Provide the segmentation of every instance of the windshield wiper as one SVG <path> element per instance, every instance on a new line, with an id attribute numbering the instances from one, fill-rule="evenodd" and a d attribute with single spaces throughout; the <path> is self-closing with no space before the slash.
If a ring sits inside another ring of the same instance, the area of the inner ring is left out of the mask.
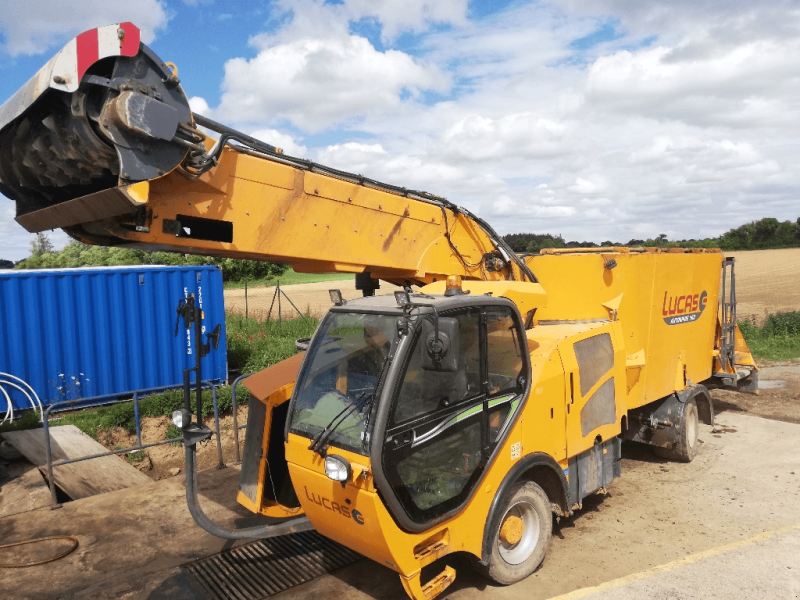
<path id="1" fill-rule="evenodd" d="M 357 410 L 361 410 L 368 402 L 371 403 L 375 396 L 375 390 L 373 387 L 370 393 L 364 392 L 359 398 L 350 405 L 341 410 L 313 439 L 308 449 L 317 453 L 324 458 L 327 442 L 331 435 L 351 414 Z"/>

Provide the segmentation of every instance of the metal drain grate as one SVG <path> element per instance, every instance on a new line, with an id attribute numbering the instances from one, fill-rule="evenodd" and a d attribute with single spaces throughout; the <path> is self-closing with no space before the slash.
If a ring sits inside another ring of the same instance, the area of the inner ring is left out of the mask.
<path id="1" fill-rule="evenodd" d="M 211 598 L 222 600 L 261 600 L 359 560 L 362 556 L 314 532 L 302 532 L 253 542 L 216 555 L 198 560 L 184 566 L 209 594 Z"/>

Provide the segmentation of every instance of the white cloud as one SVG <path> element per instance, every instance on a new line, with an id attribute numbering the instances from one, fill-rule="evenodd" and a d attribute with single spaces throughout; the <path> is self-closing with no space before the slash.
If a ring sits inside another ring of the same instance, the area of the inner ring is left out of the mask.
<path id="1" fill-rule="evenodd" d="M 503 160 L 512 156 L 532 159 L 550 157 L 569 152 L 567 131 L 569 127 L 564 123 L 526 112 L 494 118 L 472 114 L 465 117 L 452 124 L 442 133 L 437 147 L 442 153 L 460 160 L 470 161 Z"/>
<path id="2" fill-rule="evenodd" d="M 421 64 L 405 53 L 394 50 L 378 52 L 366 38 L 351 35 L 318 38 L 302 38 L 284 42 L 262 37 L 257 42 L 259 53 L 253 59 L 236 58 L 226 62 L 222 101 L 216 114 L 240 121 L 275 123 L 285 119 L 307 131 L 317 131 L 349 119 L 400 108 L 404 103 L 401 97 L 404 91 L 415 97 L 422 90 L 445 90 L 448 85 L 448 77 L 435 67 Z"/>
<path id="3" fill-rule="evenodd" d="M 156 31 L 166 26 L 168 17 L 163 4 L 158 0 L 139 0 L 135 2 L 124 0 L 81 0 L 73 3 L 60 0 L 29 0 L 22 2 L 15 0 L 0 0 L 0 32 L 4 40 L 2 49 L 11 56 L 40 54 L 62 45 L 78 33 L 96 27 L 118 22 L 131 21 L 141 29 L 143 42 L 150 43 L 155 37 Z"/>
<path id="4" fill-rule="evenodd" d="M 294 157 L 305 158 L 307 154 L 307 148 L 295 140 L 293 136 L 281 132 L 273 129 L 262 129 L 250 133 L 251 136 L 262 141 L 282 149 L 286 155 Z"/>
<path id="5" fill-rule="evenodd" d="M 207 102 L 204 98 L 197 96 L 189 98 L 189 104 L 192 112 L 197 113 L 203 116 L 207 116 L 211 114 L 211 110 Z"/>
<path id="6" fill-rule="evenodd" d="M 379 144 L 349 142 L 341 144 L 332 145 L 318 151 L 316 159 L 319 163 L 367 176 L 391 184 L 411 189 L 427 191 L 441 195 L 453 195 L 485 193 L 506 187 L 503 181 L 493 174 L 476 171 L 468 167 L 436 160 L 425 154 L 390 154 Z"/>
<path id="7" fill-rule="evenodd" d="M 356 20 L 366 17 L 373 17 L 381 23 L 383 38 L 389 40 L 395 38 L 401 31 L 411 31 L 418 32 L 426 30 L 433 23 L 450 24 L 460 26 L 466 25 L 467 19 L 467 0 L 346 0 L 344 4 L 349 17 Z"/>

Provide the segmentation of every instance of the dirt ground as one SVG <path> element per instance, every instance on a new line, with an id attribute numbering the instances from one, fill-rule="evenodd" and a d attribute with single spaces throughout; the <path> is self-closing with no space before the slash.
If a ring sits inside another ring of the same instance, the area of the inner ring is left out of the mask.
<path id="1" fill-rule="evenodd" d="M 144 449 L 146 457 L 142 460 L 132 461 L 133 465 L 155 481 L 176 475 L 175 469 L 182 473 L 184 465 L 184 449 L 182 445 L 165 444 Z M 114 427 L 110 429 L 98 431 L 98 441 L 108 449 L 136 446 L 136 434 L 119 427 Z M 167 439 L 167 428 L 171 421 L 170 417 L 142 417 L 142 442 L 146 444 Z M 223 455 L 223 463 L 230 463 L 234 461 L 235 453 L 233 427 L 233 415 L 220 416 L 220 425 Z M 216 437 L 198 445 L 198 469 L 206 469 L 219 465 Z M 240 426 L 247 422 L 247 406 L 239 406 L 237 418 Z M 240 452 L 244 445 L 245 429 L 239 431 Z M 213 417 L 204 419 L 204 423 L 213 430 L 215 426 Z"/>
<path id="2" fill-rule="evenodd" d="M 746 394 L 725 390 L 712 390 L 711 394 L 714 399 L 715 410 L 719 412 L 732 411 L 770 419 L 800 424 L 800 361 L 787 362 L 767 361 L 759 361 L 759 390 L 757 394 Z"/>
<path id="3" fill-rule="evenodd" d="M 701 426 L 701 454 L 690 464 L 675 463 L 656 457 L 650 448 L 632 443 L 623 444 L 622 477 L 611 484 L 608 494 L 589 497 L 575 516 L 557 521 L 548 557 L 536 574 L 508 588 L 491 585 L 472 571 L 465 557 L 455 554 L 432 566 L 432 571 L 441 570 L 445 562 L 455 568 L 459 576 L 443 598 L 469 600 L 490 596 L 494 600 L 537 600 L 604 582 L 800 522 L 800 363 L 772 363 L 761 367 L 762 392 L 757 396 L 714 390 L 717 412 L 715 429 Z M 75 535 L 80 541 L 79 551 L 43 568 L 0 570 L 0 586 L 10 598 L 55 599 L 113 598 L 198 600 L 204 597 L 180 565 L 231 546 L 198 530 L 188 514 L 182 492 L 182 475 L 143 486 L 66 503 L 60 511 L 41 509 L 0 519 L 0 538 L 6 543 L 50 535 Z M 326 600 L 332 597 L 400 600 L 406 597 L 395 572 L 365 560 L 280 594 L 280 599 Z M 216 470 L 216 445 L 211 441 L 201 451 L 202 463 L 211 467 L 201 474 L 206 505 L 213 518 L 227 522 L 235 518 L 238 527 L 255 523 L 235 501 L 237 471 L 231 468 Z M 155 476 L 182 465 L 182 449 L 169 446 L 152 457 Z M 167 423 L 154 418 L 144 426 L 144 441 L 161 434 Z M 111 437 L 105 443 L 130 443 L 129 437 Z M 656 594 L 652 598 L 674 600 L 683 596 Z M 226 448 L 226 462 L 233 459 Z"/>
<path id="4" fill-rule="evenodd" d="M 742 320 L 754 320 L 760 325 L 768 314 L 800 310 L 800 248 L 749 251 L 745 252 L 727 252 L 726 256 L 734 256 L 737 260 L 735 267 L 737 298 L 737 319 Z"/>
<path id="5" fill-rule="evenodd" d="M 800 523 L 800 425 L 755 417 L 725 407 L 718 413 L 716 430 L 701 426 L 701 454 L 691 464 L 673 463 L 656 457 L 649 448 L 632 443 L 623 445 L 622 477 L 611 484 L 608 495 L 590 497 L 573 517 L 556 522 L 550 550 L 542 567 L 529 578 L 507 588 L 490 584 L 472 571 L 465 557 L 457 554 L 443 559 L 457 570 L 457 581 L 442 596 L 449 599 L 538 600 L 599 584 L 760 534 Z M 76 536 L 80 547 L 67 557 L 44 566 L 25 569 L 0 569 L 0 587 L 7 598 L 41 600 L 111 599 L 198 600 L 205 597 L 180 565 L 231 547 L 231 543 L 213 538 L 196 527 L 186 509 L 181 476 L 163 481 L 71 502 L 58 511 L 43 509 L 0 519 L 0 541 L 7 543 L 54 535 Z M 327 600 L 331 598 L 404 600 L 406 596 L 396 574 L 367 559 L 276 596 L 282 600 Z M 250 526 L 258 521 L 234 502 L 238 470 L 230 467 L 222 470 L 210 469 L 200 474 L 202 502 L 212 518 L 227 525 Z M 647 597 L 660 600 L 675 600 L 696 597 L 670 594 L 668 590 L 651 589 Z M 713 581 L 718 575 L 711 569 L 704 575 Z M 5 552 L 0 561 L 19 557 Z M 39 548 L 43 556 L 56 548 Z M 441 560 L 433 569 L 443 569 Z"/>

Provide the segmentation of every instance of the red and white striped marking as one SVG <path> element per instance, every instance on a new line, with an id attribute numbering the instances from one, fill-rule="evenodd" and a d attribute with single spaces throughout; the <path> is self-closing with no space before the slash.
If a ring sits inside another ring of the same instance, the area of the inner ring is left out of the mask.
<path id="1" fill-rule="evenodd" d="M 103 58 L 117 56 L 134 56 L 138 53 L 140 44 L 140 30 L 129 21 L 97 28 L 82 33 L 68 43 L 48 64 L 52 65 L 52 69 L 43 69 L 39 75 L 48 77 L 48 82 L 40 81 L 40 90 L 42 85 L 71 92 L 78 88 L 81 78 L 94 63 Z"/>
<path id="2" fill-rule="evenodd" d="M 77 90 L 86 71 L 97 61 L 106 57 L 121 56 L 136 56 L 140 47 L 140 30 L 130 22 L 125 22 L 101 27 L 87 31 L 74 38 L 59 52 L 48 61 L 35 75 L 10 98 L 0 106 L 0 128 L 4 127 L 30 107 L 44 92 L 51 88 L 67 92 L 73 92 Z"/>

